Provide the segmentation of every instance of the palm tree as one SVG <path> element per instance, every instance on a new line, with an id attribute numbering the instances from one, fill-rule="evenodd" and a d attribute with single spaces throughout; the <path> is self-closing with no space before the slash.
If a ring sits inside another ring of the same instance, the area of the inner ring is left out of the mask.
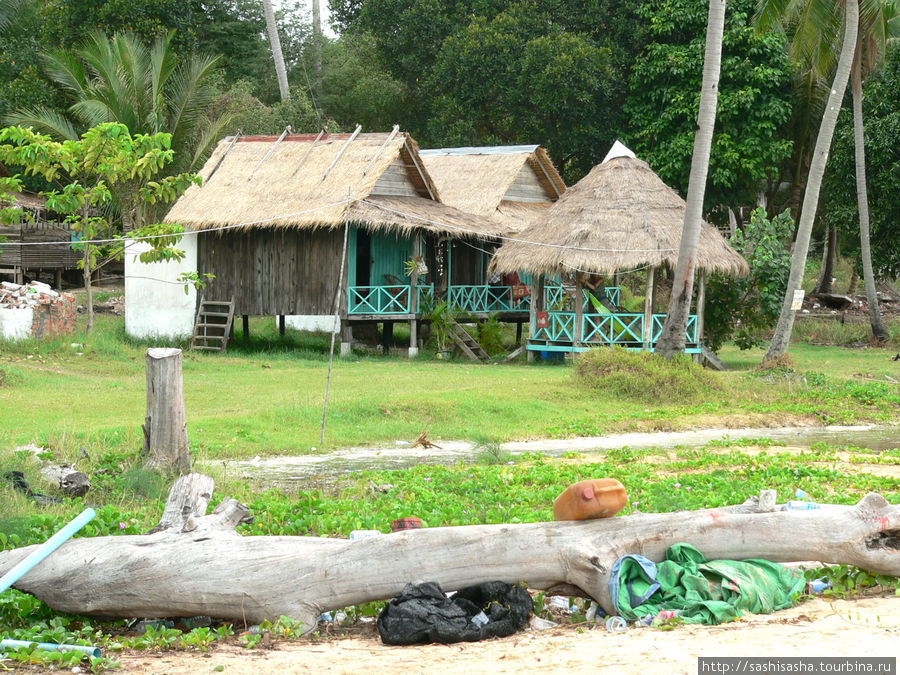
<path id="1" fill-rule="evenodd" d="M 702 212 L 717 105 L 717 96 L 720 68 L 726 4 L 726 0 L 710 0 L 709 7 L 705 54 L 697 128 L 695 137 L 686 203 L 686 211 L 679 251 L 668 310 L 662 333 L 656 347 L 656 352 L 668 358 L 685 350 L 686 329 L 693 290 L 697 251 L 701 229 Z"/>
<path id="2" fill-rule="evenodd" d="M 851 71 L 859 22 L 859 8 L 857 0 L 845 0 L 844 35 L 832 87 L 829 94 L 813 152 L 797 232 L 793 257 L 783 306 L 773 337 L 762 363 L 767 363 L 782 356 L 787 352 L 796 312 L 792 308 L 794 294 L 800 287 L 805 269 L 811 232 L 817 209 L 819 194 L 838 115 Z M 801 29 L 819 37 L 827 26 L 828 11 L 822 9 L 822 0 L 804 3 L 804 0 L 762 0 L 758 12 L 757 19 L 761 29 L 784 24 L 801 15 L 806 21 L 798 23 L 792 46 L 802 46 L 803 42 L 797 39 Z M 818 44 L 818 40 L 811 40 L 805 44 Z M 818 19 L 819 27 L 815 28 Z"/>
<path id="3" fill-rule="evenodd" d="M 47 108 L 22 109 L 5 117 L 5 123 L 31 127 L 58 140 L 78 140 L 84 130 L 106 122 L 120 122 L 133 134 L 171 133 L 175 160 L 166 170 L 170 175 L 199 169 L 231 120 L 231 115 L 216 114 L 211 108 L 216 93 L 210 78 L 219 58 L 195 55 L 180 61 L 171 46 L 173 32 L 158 38 L 150 49 L 129 33 L 118 33 L 110 39 L 103 32 L 94 32 L 74 51 L 58 51 L 44 55 L 46 72 L 56 84 L 71 94 L 75 101 L 68 109 L 68 116 Z"/>
<path id="4" fill-rule="evenodd" d="M 867 185 L 866 181 L 862 84 L 864 77 L 871 73 L 882 61 L 889 41 L 897 37 L 900 30 L 896 17 L 897 3 L 887 4 L 876 0 L 864 4 L 862 8 L 856 48 L 851 76 L 851 85 L 853 105 L 855 158 L 858 209 L 860 222 L 861 259 L 871 327 L 874 336 L 879 343 L 888 341 L 890 336 L 882 321 L 875 284 L 871 252 Z"/>
<path id="5" fill-rule="evenodd" d="M 288 100 L 290 96 L 285 64 L 273 8 L 271 0 L 262 0 L 263 4 L 268 36 L 273 56 L 280 93 L 282 102 Z"/>

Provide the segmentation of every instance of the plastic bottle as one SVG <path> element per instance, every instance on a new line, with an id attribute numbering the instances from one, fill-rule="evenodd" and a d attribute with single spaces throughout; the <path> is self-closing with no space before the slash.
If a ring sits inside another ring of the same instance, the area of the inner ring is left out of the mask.
<path id="1" fill-rule="evenodd" d="M 795 491 L 795 496 L 799 499 L 808 499 L 809 495 L 803 490 L 799 488 Z"/>
<path id="2" fill-rule="evenodd" d="M 787 510 L 814 510 L 822 508 L 820 505 L 814 502 L 802 501 L 791 500 L 786 503 Z"/>
<path id="3" fill-rule="evenodd" d="M 627 630 L 627 622 L 622 616 L 610 616 L 607 620 L 605 625 L 608 632 L 613 633 L 623 632 Z"/>
<path id="4" fill-rule="evenodd" d="M 554 500 L 554 516 L 557 521 L 593 519 L 611 517 L 620 511 L 627 503 L 627 493 L 623 485 L 616 479 L 603 478 L 580 481 L 570 486 Z"/>
<path id="5" fill-rule="evenodd" d="M 807 587 L 807 594 L 819 594 L 832 587 L 832 582 L 825 577 L 821 577 L 821 578 L 808 582 Z"/>
<path id="6" fill-rule="evenodd" d="M 378 530 L 352 530 L 349 537 L 350 541 L 357 541 L 362 539 L 374 537 L 382 535 L 382 533 Z"/>

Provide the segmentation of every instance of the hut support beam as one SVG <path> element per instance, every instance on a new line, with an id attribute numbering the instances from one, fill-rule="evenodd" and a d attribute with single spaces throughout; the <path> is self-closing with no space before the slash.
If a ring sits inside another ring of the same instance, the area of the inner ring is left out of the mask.
<path id="1" fill-rule="evenodd" d="M 245 314 L 242 317 L 242 325 L 244 340 L 249 340 L 250 334 L 249 319 L 249 315 Z"/>
<path id="2" fill-rule="evenodd" d="M 410 305 L 409 309 L 411 317 L 409 324 L 410 330 L 410 340 L 408 354 L 409 358 L 415 358 L 418 354 L 418 319 L 416 318 L 418 315 L 418 272 L 416 267 L 410 275 Z M 417 261 L 422 254 L 422 235 L 420 231 L 416 231 L 413 242 L 413 260 Z"/>
<path id="3" fill-rule="evenodd" d="M 383 321 L 382 344 L 383 352 L 385 355 L 389 354 L 390 349 L 393 339 L 393 333 L 394 321 Z"/>
<path id="4" fill-rule="evenodd" d="M 643 333 L 643 348 L 648 351 L 651 346 L 652 338 L 652 326 L 654 286 L 656 266 L 651 266 L 648 271 L 644 310 Z"/>
<path id="5" fill-rule="evenodd" d="M 701 270 L 699 274 L 696 304 L 697 326 L 696 325 L 697 342 L 698 346 L 702 346 L 703 342 L 704 319 L 705 313 L 706 274 L 706 270 Z M 703 357 L 702 352 L 695 355 L 695 359 L 698 363 L 702 362 Z"/>
<path id="6" fill-rule="evenodd" d="M 575 324 L 573 332 L 574 347 L 580 347 L 583 335 L 583 321 L 584 299 L 583 287 L 584 275 L 582 271 L 577 271 L 575 277 L 575 296 L 574 300 L 575 308 Z"/>
<path id="7" fill-rule="evenodd" d="M 538 275 L 533 277 L 532 292 L 529 320 L 529 327 L 528 338 L 534 338 L 537 328 L 537 312 L 544 310 L 544 275 Z M 527 362 L 534 362 L 534 352 L 527 349 Z"/>

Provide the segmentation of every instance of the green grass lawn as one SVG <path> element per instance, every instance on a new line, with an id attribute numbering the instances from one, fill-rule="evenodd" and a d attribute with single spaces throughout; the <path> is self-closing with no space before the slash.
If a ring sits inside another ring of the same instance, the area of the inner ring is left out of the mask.
<path id="1" fill-rule="evenodd" d="M 786 424 L 802 420 L 845 423 L 861 421 L 893 422 L 900 418 L 900 388 L 887 378 L 900 375 L 887 350 L 838 348 L 796 344 L 790 349 L 796 371 L 762 377 L 754 373 L 763 352 L 723 348 L 721 357 L 734 370 L 716 375 L 721 387 L 689 400 L 674 400 L 664 391 L 651 390 L 650 401 L 618 397 L 601 386 L 589 388 L 576 383 L 571 365 L 532 364 L 480 365 L 461 360 L 446 362 L 434 360 L 427 354 L 417 359 L 357 354 L 346 360 L 335 360 L 325 444 L 319 442 L 327 369 L 327 340 L 323 336 L 278 338 L 271 322 L 253 328 L 262 335 L 249 345 L 238 342 L 226 355 L 184 352 L 184 377 L 189 436 L 195 457 L 217 458 L 306 453 L 337 447 L 389 443 L 397 439 L 413 439 L 426 427 L 432 438 L 491 442 L 719 425 L 733 426 Z M 100 315 L 95 336 L 1 346 L 0 367 L 7 374 L 0 393 L 0 450 L 31 442 L 52 446 L 62 457 L 75 455 L 82 446 L 134 451 L 140 446 L 145 407 L 145 345 L 125 339 L 121 318 Z"/>

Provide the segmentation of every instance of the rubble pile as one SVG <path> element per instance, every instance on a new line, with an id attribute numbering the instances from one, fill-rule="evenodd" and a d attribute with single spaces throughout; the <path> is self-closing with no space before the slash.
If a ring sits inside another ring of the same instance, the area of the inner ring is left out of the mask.
<path id="1" fill-rule="evenodd" d="M 7 282 L 0 282 L 0 338 L 11 340 L 46 337 L 74 333 L 76 326 L 76 302 L 74 294 L 57 292 L 48 285 L 40 282 L 33 281 L 23 285 Z"/>
<path id="2" fill-rule="evenodd" d="M 60 294 L 52 289 L 49 285 L 35 281 L 22 285 L 4 281 L 0 283 L 0 307 L 9 308 L 33 307 L 54 302 L 59 298 Z"/>

